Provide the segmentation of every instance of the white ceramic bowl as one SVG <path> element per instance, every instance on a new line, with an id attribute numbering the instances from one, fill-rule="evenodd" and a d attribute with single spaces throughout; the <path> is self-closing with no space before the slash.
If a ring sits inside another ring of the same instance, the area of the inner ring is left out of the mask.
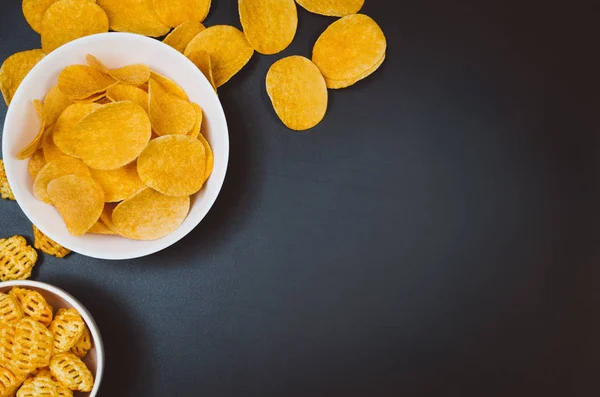
<path id="1" fill-rule="evenodd" d="M 44 233 L 52 239 L 75 252 L 92 257 L 104 259 L 126 259 L 140 257 L 154 253 L 172 245 L 193 230 L 205 216 L 217 198 L 225 177 L 229 153 L 229 138 L 225 116 L 218 97 L 208 81 L 195 65 L 179 52 L 157 40 L 138 35 L 125 33 L 105 33 L 82 38 L 62 46 L 47 56 L 34 67 L 21 84 L 12 101 L 6 117 L 3 135 L 3 155 L 7 176 L 17 202 L 27 217 Z M 155 241 L 134 241 L 116 236 L 90 235 L 76 237 L 69 234 L 62 219 L 54 207 L 37 200 L 33 194 L 33 181 L 28 171 L 28 160 L 20 161 L 15 155 L 34 138 L 39 128 L 39 123 L 32 105 L 32 99 L 43 100 L 46 94 L 57 82 L 58 75 L 65 67 L 75 64 L 85 64 L 85 57 L 88 53 L 97 57 L 111 69 L 135 63 L 146 63 L 151 69 L 172 79 L 185 90 L 191 101 L 198 103 L 204 111 L 203 130 L 214 151 L 214 170 L 203 189 L 193 197 L 189 215 L 179 228 L 167 236 Z"/>
<path id="2" fill-rule="evenodd" d="M 85 307 L 71 295 L 61 289 L 45 283 L 25 280 L 19 280 L 15 281 L 0 282 L 0 292 L 7 293 L 12 287 L 20 287 L 38 291 L 56 311 L 61 308 L 75 308 L 81 315 L 89 329 L 93 340 L 93 346 L 84 359 L 84 361 L 94 376 L 94 387 L 90 393 L 78 393 L 79 396 L 92 397 L 96 396 L 100 387 L 105 365 L 104 349 L 102 339 L 97 325 L 91 315 Z"/>

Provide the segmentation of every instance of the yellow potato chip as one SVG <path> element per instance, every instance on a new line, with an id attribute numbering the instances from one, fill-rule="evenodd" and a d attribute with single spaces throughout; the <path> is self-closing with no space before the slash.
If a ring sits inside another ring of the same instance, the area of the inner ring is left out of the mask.
<path id="1" fill-rule="evenodd" d="M 70 308 L 72 309 L 62 309 L 58 311 L 48 328 L 53 334 L 53 340 L 54 352 L 57 353 L 69 351 L 80 339 L 85 331 L 86 326 L 83 319 L 76 309 Z"/>
<path id="2" fill-rule="evenodd" d="M 71 251 L 57 243 L 44 234 L 34 225 L 32 225 L 34 234 L 34 247 L 38 249 L 47 254 L 52 255 L 58 258 L 62 258 L 69 254 Z"/>
<path id="3" fill-rule="evenodd" d="M 206 139 L 203 134 L 199 134 L 198 138 L 201 141 L 205 148 L 206 154 L 206 160 L 205 175 L 204 182 L 206 182 L 212 173 L 214 165 L 214 157 L 212 149 L 209 143 Z"/>
<path id="4" fill-rule="evenodd" d="M 104 206 L 104 192 L 97 182 L 90 177 L 75 175 L 68 175 L 55 179 L 49 183 L 47 189 L 48 194 L 52 202 L 63 218 L 69 232 L 75 236 L 80 236 L 86 233 L 99 219 Z"/>
<path id="5" fill-rule="evenodd" d="M 216 87 L 212 70 L 212 62 L 210 56 L 207 52 L 202 50 L 199 50 L 188 53 L 187 57 L 196 65 L 208 80 L 216 92 Z"/>
<path id="6" fill-rule="evenodd" d="M 20 385 L 23 380 L 22 378 L 16 375 L 8 369 L 0 366 L 0 396 L 12 396 Z M 21 397 L 23 396 L 17 395 L 17 397 Z"/>
<path id="7" fill-rule="evenodd" d="M 340 17 L 352 14 L 355 14 L 359 12 L 363 5 L 365 0 L 296 0 L 297 3 L 308 11 L 314 13 L 322 15 Z"/>
<path id="8" fill-rule="evenodd" d="M 203 185 L 206 168 L 206 152 L 203 144 L 197 139 L 188 136 L 176 135 L 169 135 L 152 140 L 140 155 L 137 162 L 139 176 L 146 185 L 168 196 L 188 196 L 199 191 Z"/>
<path id="9" fill-rule="evenodd" d="M 4 281 L 15 280 L 22 280 L 30 277 L 32 269 L 38 258 L 36 250 L 27 244 L 26 240 L 21 236 L 14 236 L 7 239 L 0 239 L 0 280 Z"/>
<path id="10" fill-rule="evenodd" d="M 174 48 L 178 51 L 182 53 L 186 50 L 185 49 L 191 40 L 200 32 L 205 29 L 205 26 L 200 22 L 193 20 L 188 21 L 184 22 L 178 26 L 166 36 L 166 38 L 162 41 L 166 44 Z"/>
<path id="11" fill-rule="evenodd" d="M 25 297 L 30 290 L 24 288 L 16 287 L 12 287 L 8 294 L 18 301 L 20 305 L 22 302 Z"/>
<path id="12" fill-rule="evenodd" d="M 141 64 L 136 64 L 110 70 L 99 60 L 91 54 L 86 54 L 86 61 L 89 66 L 101 72 L 109 75 L 118 82 L 125 84 L 136 85 L 140 85 L 146 83 L 150 77 L 150 69 L 147 65 Z"/>
<path id="13" fill-rule="evenodd" d="M 202 22 L 208 14 L 212 0 L 179 0 L 175 1 L 171 0 L 153 0 L 154 9 L 161 20 L 167 25 L 171 27 L 176 27 L 187 21 L 195 21 Z"/>
<path id="14" fill-rule="evenodd" d="M 238 4 L 240 19 L 245 36 L 252 47 L 259 53 L 268 55 L 275 54 L 282 51 L 290 45 L 293 40 L 296 33 L 298 23 L 297 8 L 294 0 L 239 0 Z"/>
<path id="15" fill-rule="evenodd" d="M 44 99 L 43 103 L 46 120 L 46 125 L 49 126 L 55 124 L 62 112 L 68 107 L 72 104 L 71 100 L 61 92 L 58 86 L 54 86 L 48 93 Z"/>
<path id="16" fill-rule="evenodd" d="M 160 20 L 154 9 L 152 0 L 97 0 L 98 5 L 103 8 L 110 20 L 110 29 L 115 31 L 135 33 L 155 37 L 159 37 L 168 33 L 170 28 Z"/>
<path id="17" fill-rule="evenodd" d="M 131 163 L 118 169 L 105 171 L 90 169 L 92 178 L 101 186 L 104 191 L 105 202 L 119 202 L 131 196 L 140 190 L 145 187 L 145 185 L 138 175 L 136 162 Z"/>
<path id="18" fill-rule="evenodd" d="M 221 25 L 217 25 L 208 28 L 199 33 L 188 45 L 184 53 L 187 56 L 192 53 L 200 50 L 208 52 L 211 58 L 213 75 L 216 86 L 219 87 L 225 83 L 245 66 L 251 58 L 254 52 L 243 33 L 233 26 Z"/>
<path id="19" fill-rule="evenodd" d="M 381 66 L 385 59 L 385 53 L 379 62 L 371 68 L 366 71 L 360 75 L 354 78 L 346 80 L 336 80 L 325 78 L 326 83 L 328 88 L 333 89 L 339 89 L 348 87 L 353 85 L 359 81 L 367 77 L 373 73 Z"/>
<path id="20" fill-rule="evenodd" d="M 323 118 L 327 110 L 328 94 L 325 81 L 318 68 L 309 59 L 299 56 L 290 56 L 274 63 L 268 71 L 266 79 L 266 88 L 275 111 L 280 119 L 288 128 L 299 131 L 311 128 L 318 124 Z"/>
<path id="21" fill-rule="evenodd" d="M 46 159 L 45 161 L 43 150 L 38 149 L 30 159 L 28 167 L 31 176 L 33 180 L 35 180 L 39 172 L 46 164 Z"/>
<path id="22" fill-rule="evenodd" d="M 195 111 L 196 115 L 196 120 L 193 128 L 186 134 L 194 138 L 197 138 L 200 133 L 202 125 L 203 117 L 203 113 L 202 109 L 199 105 L 195 103 L 191 103 Z"/>
<path id="23" fill-rule="evenodd" d="M 168 92 L 179 97 L 180 99 L 188 100 L 188 97 L 184 90 L 172 80 L 153 71 L 151 73 L 151 78 L 157 82 Z M 147 92 L 149 91 L 149 87 L 147 85 L 145 91 Z M 143 89 L 143 87 L 139 87 Z"/>
<path id="24" fill-rule="evenodd" d="M 159 135 L 180 134 L 186 134 L 193 128 L 196 121 L 196 113 L 193 106 L 190 102 L 168 92 L 162 85 L 151 79 L 149 82 L 149 98 L 148 115 L 150 119 L 153 131 Z"/>
<path id="25" fill-rule="evenodd" d="M 0 292 L 0 322 L 8 324 L 16 324 L 22 319 L 24 315 L 21 306 L 17 300 L 10 295 Z"/>
<path id="26" fill-rule="evenodd" d="M 63 94 L 72 100 L 76 99 L 83 100 L 92 96 L 103 93 L 112 85 L 117 82 L 111 76 L 92 67 L 84 65 L 71 65 L 64 69 L 60 74 L 58 78 L 58 87 Z"/>
<path id="27" fill-rule="evenodd" d="M 42 41 L 42 48 L 46 53 L 50 53 L 55 49 L 69 42 L 85 36 L 99 33 L 108 32 L 109 26 L 108 18 L 103 9 L 93 2 L 88 0 L 60 0 L 47 8 L 43 15 L 40 32 Z"/>
<path id="28" fill-rule="evenodd" d="M 72 353 L 69 352 L 65 353 L 60 353 L 51 358 L 50 365 L 50 369 L 54 377 L 63 385 L 71 390 L 85 392 L 91 391 L 94 383 L 93 375 L 82 360 Z"/>
<path id="29" fill-rule="evenodd" d="M 15 198 L 11 188 L 8 182 L 4 166 L 4 161 L 0 159 L 0 196 L 4 199 L 15 200 Z"/>
<path id="30" fill-rule="evenodd" d="M 49 162 L 65 155 L 54 143 L 53 136 L 53 126 L 49 127 L 44 134 L 42 141 L 42 148 L 44 156 L 45 161 Z"/>
<path id="31" fill-rule="evenodd" d="M 189 196 L 177 197 L 166 196 L 150 188 L 146 188 L 128 199 L 120 203 L 114 210 L 112 214 L 112 221 L 119 234 L 128 238 L 138 240 L 155 240 L 165 236 L 176 230 L 185 219 L 189 211 L 190 204 L 190 200 Z"/>
<path id="32" fill-rule="evenodd" d="M 147 114 L 142 107 L 131 102 L 123 101 L 105 105 L 82 119 L 72 130 L 71 140 L 78 142 L 74 147 L 77 156 L 81 158 L 85 164 L 92 168 L 100 170 L 113 170 L 124 166 L 135 160 L 149 142 L 151 134 L 151 124 Z"/>
<path id="33" fill-rule="evenodd" d="M 90 349 L 92 348 L 92 338 L 89 329 L 85 325 L 84 331 L 81 337 L 71 349 L 72 353 L 81 358 L 85 357 Z"/>
<path id="34" fill-rule="evenodd" d="M 53 337 L 52 332 L 41 323 L 29 317 L 23 317 L 16 325 L 15 338 L 14 336 L 15 361 L 12 366 L 17 373 L 22 375 L 26 375 L 39 368 L 47 367 L 50 362 L 50 358 L 53 352 Z"/>
<path id="35" fill-rule="evenodd" d="M 53 321 L 53 308 L 49 305 L 44 297 L 37 291 L 32 290 L 27 292 L 21 303 L 24 314 L 29 316 L 33 319 L 47 326 Z"/>
<path id="36" fill-rule="evenodd" d="M 35 65 L 44 58 L 45 54 L 42 50 L 36 49 L 34 50 L 24 51 L 12 55 L 5 60 L 0 68 L 0 89 L 7 105 L 9 105 L 17 89 L 24 78 Z"/>
<path id="37" fill-rule="evenodd" d="M 110 229 L 100 220 L 97 223 L 92 226 L 88 232 L 88 233 L 93 234 L 112 235 L 117 234 Z"/>
<path id="38" fill-rule="evenodd" d="M 38 174 L 35 180 L 33 188 L 34 195 L 37 199 L 49 204 L 53 204 L 48 194 L 47 188 L 49 183 L 60 177 L 73 174 L 83 176 L 90 176 L 89 170 L 81 160 L 73 158 L 67 156 L 63 156 L 47 163 Z"/>
<path id="39" fill-rule="evenodd" d="M 117 84 L 108 88 L 106 95 L 111 101 L 115 102 L 126 101 L 130 101 L 135 103 L 142 107 L 147 113 L 148 109 L 148 93 L 141 89 L 137 87 L 131 85 L 121 84 Z"/>
<path id="40" fill-rule="evenodd" d="M 54 126 L 52 135 L 55 145 L 64 153 L 70 156 L 75 156 L 78 143 L 78 138 L 72 131 L 78 122 L 97 109 L 102 108 L 100 104 L 93 103 L 91 104 L 74 104 L 68 107 L 61 115 Z"/>
<path id="41" fill-rule="evenodd" d="M 21 160 L 31 157 L 39 148 L 42 141 L 43 136 L 45 128 L 45 114 L 43 104 L 40 100 L 34 99 L 33 103 L 40 122 L 40 127 L 38 133 L 34 139 L 22 150 L 17 154 L 17 158 Z"/>

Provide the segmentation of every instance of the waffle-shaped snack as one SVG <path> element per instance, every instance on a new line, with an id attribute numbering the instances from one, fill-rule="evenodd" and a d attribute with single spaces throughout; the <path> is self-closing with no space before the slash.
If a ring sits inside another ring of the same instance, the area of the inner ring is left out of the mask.
<path id="1" fill-rule="evenodd" d="M 21 236 L 14 236 L 6 239 L 0 239 L 0 280 L 5 281 L 26 279 L 30 277 L 32 269 L 36 262 L 38 256 L 36 250 L 27 244 L 26 240 Z"/>
<path id="2" fill-rule="evenodd" d="M 58 397 L 57 388 L 57 384 L 51 378 L 47 377 L 42 377 L 36 376 L 35 378 L 31 378 L 27 379 L 19 389 L 17 393 L 17 397 Z"/>
<path id="3" fill-rule="evenodd" d="M 14 339 L 16 331 L 16 326 L 13 324 L 9 324 L 0 322 L 0 367 L 11 369 L 15 358 Z"/>
<path id="4" fill-rule="evenodd" d="M 0 396 L 12 396 L 21 383 L 22 379 L 14 374 L 13 372 L 6 368 L 0 367 Z"/>
<path id="5" fill-rule="evenodd" d="M 54 334 L 54 340 L 53 344 L 55 353 L 66 352 L 70 350 L 79 340 L 83 334 L 85 329 L 85 323 L 81 316 L 76 309 L 60 309 L 55 316 L 48 329 Z"/>
<path id="6" fill-rule="evenodd" d="M 34 247 L 38 249 L 47 254 L 52 255 L 58 258 L 62 258 L 69 254 L 71 251 L 57 243 L 44 234 L 33 224 L 34 240 Z"/>
<path id="7" fill-rule="evenodd" d="M 71 348 L 71 352 L 77 356 L 81 358 L 85 357 L 92 346 L 92 340 L 91 335 L 89 329 L 85 325 L 84 331 L 82 335 L 75 345 Z"/>
<path id="8" fill-rule="evenodd" d="M 27 315 L 46 326 L 49 326 L 53 319 L 53 309 L 39 292 L 31 290 L 24 296 L 21 302 L 21 306 L 24 314 Z"/>
<path id="9" fill-rule="evenodd" d="M 18 287 L 14 287 L 7 293 L 19 302 L 19 304 L 22 304 L 23 299 L 25 296 L 30 290 L 23 288 Z"/>
<path id="10" fill-rule="evenodd" d="M 50 359 L 53 353 L 53 334 L 42 324 L 29 317 L 25 317 L 16 324 L 16 330 L 14 340 L 14 346 L 15 358 L 12 364 L 13 372 L 17 375 L 25 376 L 39 368 L 47 367 L 50 363 Z"/>
<path id="11" fill-rule="evenodd" d="M 15 324 L 23 318 L 23 312 L 19 303 L 16 299 L 9 295 L 4 293 L 0 293 L 0 322 L 10 324 Z"/>
<path id="12" fill-rule="evenodd" d="M 50 364 L 50 369 L 53 376 L 64 386 L 72 390 L 87 392 L 91 391 L 94 383 L 93 375 L 82 360 L 72 353 L 69 352 L 65 353 L 60 353 L 52 357 Z"/>
<path id="13" fill-rule="evenodd" d="M 9 184 L 8 181 L 4 167 L 4 162 L 0 158 L 0 196 L 4 199 L 15 200 L 13 193 Z"/>

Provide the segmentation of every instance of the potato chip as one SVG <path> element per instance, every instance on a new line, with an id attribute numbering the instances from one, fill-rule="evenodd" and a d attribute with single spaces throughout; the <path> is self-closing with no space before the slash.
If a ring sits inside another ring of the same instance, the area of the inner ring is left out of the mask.
<path id="1" fill-rule="evenodd" d="M 105 105 L 82 119 L 72 130 L 71 140 L 78 142 L 74 147 L 77 156 L 81 158 L 86 165 L 97 170 L 113 170 L 124 166 L 135 160 L 149 142 L 151 134 L 151 124 L 147 114 L 142 107 L 131 102 L 123 101 Z"/>
<path id="2" fill-rule="evenodd" d="M 150 69 L 147 65 L 141 64 L 134 64 L 115 69 L 110 70 L 99 60 L 91 54 L 86 54 L 86 61 L 89 66 L 101 72 L 109 75 L 118 82 L 125 84 L 136 85 L 140 85 L 146 83 L 150 77 Z"/>
<path id="3" fill-rule="evenodd" d="M 8 182 L 4 166 L 4 162 L 1 158 L 0 161 L 0 196 L 4 199 L 15 200 L 15 198 L 11 188 Z"/>
<path id="4" fill-rule="evenodd" d="M 43 151 L 44 150 L 38 149 L 30 159 L 28 167 L 31 176 L 33 180 L 35 180 L 40 170 L 45 166 L 46 162 Z"/>
<path id="5" fill-rule="evenodd" d="M 204 136 L 205 135 L 199 134 L 198 139 L 201 141 L 205 148 L 206 156 L 206 160 L 205 175 L 204 182 L 206 182 L 212 173 L 214 165 L 214 157 L 212 149 L 209 143 Z"/>
<path id="6" fill-rule="evenodd" d="M 138 172 L 141 179 L 148 186 L 168 196 L 187 196 L 198 192 L 203 185 L 206 168 L 206 154 L 204 146 L 199 140 L 188 136 L 174 135 L 169 135 L 152 140 L 138 158 Z"/>
<path id="7" fill-rule="evenodd" d="M 359 81 L 367 77 L 373 73 L 381 66 L 385 59 L 385 53 L 379 62 L 371 68 L 366 71 L 358 76 L 354 78 L 346 80 L 336 80 L 325 78 L 326 83 L 328 88 L 333 89 L 339 89 L 348 87 L 353 85 Z"/>
<path id="8" fill-rule="evenodd" d="M 86 233 L 99 219 L 104 206 L 104 192 L 97 182 L 90 177 L 75 175 L 68 175 L 56 179 L 49 183 L 47 189 L 48 194 L 52 202 L 63 218 L 69 232 L 75 236 L 80 236 Z"/>
<path id="9" fill-rule="evenodd" d="M 162 87 L 163 86 L 152 79 L 149 82 L 149 100 L 148 115 L 151 122 L 152 128 L 158 135 L 179 134 L 186 134 L 193 128 L 196 121 L 196 112 L 190 102 L 182 99 L 170 93 Z"/>
<path id="10" fill-rule="evenodd" d="M 41 323 L 29 317 L 24 317 L 16 324 L 16 328 L 14 340 L 15 358 L 13 365 L 13 369 L 19 374 L 25 375 L 37 369 L 48 366 L 53 352 L 53 337 L 52 332 Z"/>
<path id="11" fill-rule="evenodd" d="M 19 389 L 17 393 L 17 397 L 58 397 L 57 383 L 53 381 L 50 377 L 42 377 L 36 376 L 36 377 L 27 379 Z"/>
<path id="12" fill-rule="evenodd" d="M 24 315 L 21 306 L 17 300 L 11 295 L 0 292 L 0 322 L 8 324 L 16 324 L 22 319 Z"/>
<path id="13" fill-rule="evenodd" d="M 212 62 L 210 56 L 207 52 L 202 50 L 197 50 L 199 51 L 194 51 L 188 54 L 187 56 L 198 68 L 204 75 L 216 91 L 216 87 L 212 70 Z"/>
<path id="14" fill-rule="evenodd" d="M 105 11 L 109 18 L 111 30 L 122 32 L 130 32 L 155 37 L 159 37 L 168 33 L 170 28 L 160 20 L 155 11 L 151 0 L 97 0 L 98 5 Z"/>
<path id="15" fill-rule="evenodd" d="M 16 354 L 14 346 L 14 339 L 16 331 L 16 323 L 7 323 L 0 320 L 0 368 L 6 368 L 12 370 L 12 364 L 16 358 Z"/>
<path id="16" fill-rule="evenodd" d="M 97 223 L 92 226 L 88 232 L 88 233 L 93 234 L 112 235 L 117 234 L 110 229 L 100 220 Z"/>
<path id="17" fill-rule="evenodd" d="M 145 187 L 145 185 L 138 175 L 136 162 L 133 162 L 125 166 L 114 170 L 106 170 L 108 171 L 90 169 L 92 178 L 101 186 L 104 191 L 104 198 L 105 202 L 119 202 L 131 196 L 140 190 Z"/>
<path id="18" fill-rule="evenodd" d="M 274 63 L 268 71 L 266 79 L 266 88 L 276 113 L 283 123 L 292 130 L 304 130 L 314 127 L 322 120 L 327 110 L 328 94 L 325 81 L 318 68 L 309 59 L 299 56 L 290 56 Z"/>
<path id="19" fill-rule="evenodd" d="M 172 80 L 153 71 L 151 73 L 151 78 L 157 82 L 168 92 L 179 97 L 180 98 L 185 100 L 189 100 L 187 95 L 183 89 Z M 149 87 L 146 87 L 146 92 L 149 92 Z"/>
<path id="20" fill-rule="evenodd" d="M 167 25 L 171 27 L 176 27 L 187 21 L 195 21 L 202 22 L 208 14 L 212 0 L 180 0 L 176 1 L 170 0 L 153 0 L 154 9 L 161 20 Z"/>
<path id="21" fill-rule="evenodd" d="M 208 52 L 211 58 L 213 75 L 216 86 L 219 87 L 225 83 L 245 66 L 251 58 L 254 52 L 243 33 L 233 26 L 221 25 L 216 25 L 208 28 L 199 33 L 188 45 L 184 53 L 187 56 L 192 53 L 201 50 Z"/>
<path id="22" fill-rule="evenodd" d="M 86 104 L 95 103 L 103 98 L 105 98 L 105 92 L 101 92 L 101 93 L 94 94 L 89 97 L 81 99 L 72 99 L 72 102 L 78 104 Z"/>
<path id="23" fill-rule="evenodd" d="M 206 28 L 201 22 L 193 20 L 189 20 L 184 22 L 171 31 L 162 42 L 174 48 L 178 51 L 182 53 L 186 50 L 185 49 L 191 40 L 199 33 Z"/>
<path id="24" fill-rule="evenodd" d="M 34 234 L 34 247 L 43 252 L 47 254 L 52 255 L 58 258 L 62 258 L 69 254 L 71 251 L 57 243 L 44 234 L 34 225 L 32 225 Z"/>
<path id="25" fill-rule="evenodd" d="M 49 162 L 65 155 L 54 143 L 53 136 L 53 126 L 49 127 L 44 134 L 42 141 L 42 149 L 44 156 L 45 161 Z"/>
<path id="26" fill-rule="evenodd" d="M 340 17 L 352 14 L 355 14 L 359 12 L 363 5 L 365 0 L 296 0 L 297 3 L 308 11 L 314 13 L 322 15 Z"/>
<path id="27" fill-rule="evenodd" d="M 81 337 L 71 349 L 72 353 L 81 358 L 85 357 L 90 349 L 92 348 L 92 338 L 89 330 L 87 326 L 85 326 L 84 331 Z"/>
<path id="28" fill-rule="evenodd" d="M 40 32 L 42 41 L 42 48 L 46 53 L 50 53 L 55 49 L 69 42 L 85 36 L 99 33 L 108 32 L 109 26 L 108 18 L 103 9 L 93 2 L 89 0 L 60 0 L 47 8 L 43 15 Z"/>
<path id="29" fill-rule="evenodd" d="M 57 147 L 64 153 L 71 156 L 75 156 L 78 143 L 78 139 L 77 135 L 73 133 L 72 129 L 76 126 L 78 122 L 94 111 L 102 107 L 100 104 L 93 103 L 91 104 L 74 104 L 68 107 L 61 115 L 54 126 L 52 136 L 53 134 L 53 140 Z"/>
<path id="30" fill-rule="evenodd" d="M 297 8 L 294 0 L 239 0 L 238 4 L 240 19 L 244 33 L 249 43 L 257 52 L 267 55 L 275 54 L 282 51 L 290 45 L 293 40 L 296 33 L 298 23 Z"/>
<path id="31" fill-rule="evenodd" d="M 166 196 L 150 188 L 146 188 L 128 199 L 120 203 L 114 210 L 112 214 L 112 221 L 120 234 L 131 239 L 142 240 L 155 240 L 165 236 L 176 230 L 185 219 L 189 211 L 190 204 L 190 200 L 189 196 L 179 197 Z M 183 138 L 180 136 L 170 136 L 165 138 Z"/>
<path id="32" fill-rule="evenodd" d="M 356 14 L 344 17 L 333 23 L 323 32 L 316 42 L 313 49 L 312 61 L 317 65 L 324 77 L 334 80 L 346 80 L 356 78 L 370 69 L 380 61 L 386 52 L 386 39 L 381 29 L 375 21 L 366 15 Z"/>
<path id="33" fill-rule="evenodd" d="M 191 103 L 194 109 L 196 116 L 196 120 L 193 128 L 189 131 L 187 135 L 194 138 L 197 138 L 200 133 L 203 119 L 203 113 L 202 109 L 199 105 L 195 103 Z"/>
<path id="34" fill-rule="evenodd" d="M 12 287 L 8 294 L 14 298 L 21 306 L 22 302 L 25 297 L 30 290 L 24 288 L 16 287 Z"/>
<path id="35" fill-rule="evenodd" d="M 117 84 L 108 88 L 106 95 L 111 101 L 115 102 L 126 101 L 130 101 L 135 103 L 142 107 L 147 113 L 148 109 L 148 93 L 141 89 L 137 87 L 131 85 L 121 84 Z"/>
<path id="36" fill-rule="evenodd" d="M 38 149 L 42 141 L 43 136 L 45 128 L 45 114 L 43 104 L 40 100 L 35 99 L 33 102 L 38 118 L 40 122 L 40 127 L 38 133 L 34 139 L 23 149 L 17 154 L 17 158 L 21 160 L 31 157 Z"/>
<path id="37" fill-rule="evenodd" d="M 4 281 L 15 280 L 21 280 L 29 278 L 33 267 L 37 260 L 37 253 L 35 249 L 28 245 L 23 236 L 14 236 L 7 239 L 0 239 L 0 280 Z"/>
<path id="38" fill-rule="evenodd" d="M 72 309 L 63 309 L 59 310 L 48 328 L 53 334 L 53 344 L 55 353 L 67 352 L 80 340 L 85 330 L 86 326 L 83 319 L 76 309 L 70 308 Z"/>
<path id="39" fill-rule="evenodd" d="M 44 297 L 37 291 L 32 290 L 27 292 L 21 303 L 24 314 L 29 316 L 33 319 L 47 326 L 53 321 L 53 308 L 49 305 Z"/>
<path id="40" fill-rule="evenodd" d="M 112 85 L 117 82 L 110 75 L 103 73 L 92 67 L 84 65 L 71 65 L 64 69 L 60 74 L 58 78 L 58 87 L 65 96 L 72 100 L 76 99 L 83 100 L 92 96 L 103 93 Z"/>
<path id="41" fill-rule="evenodd" d="M 55 124 L 59 117 L 66 108 L 72 104 L 71 100 L 63 94 L 60 90 L 58 86 L 54 86 L 48 93 L 44 99 L 43 103 L 46 120 L 46 125 L 49 126 Z"/>
<path id="42" fill-rule="evenodd" d="M 60 177 L 73 174 L 83 176 L 90 176 L 89 170 L 81 160 L 65 156 L 63 156 L 47 163 L 42 169 L 35 180 L 33 188 L 34 195 L 37 199 L 49 204 L 53 204 L 48 194 L 47 188 L 49 183 Z"/>
<path id="43" fill-rule="evenodd" d="M 37 63 L 43 59 L 45 55 L 43 51 L 39 49 L 24 51 L 12 55 L 5 60 L 0 68 L 0 90 L 8 107 L 17 89 L 22 81 L 29 72 Z"/>
<path id="44" fill-rule="evenodd" d="M 91 391 L 94 383 L 93 375 L 82 360 L 72 353 L 69 352 L 65 353 L 60 353 L 51 358 L 50 365 L 50 369 L 54 377 L 63 385 L 71 390 L 85 392 Z"/>
<path id="45" fill-rule="evenodd" d="M 20 385 L 23 380 L 8 369 L 0 366 L 0 396 L 12 396 Z M 17 395 L 17 397 L 22 397 L 18 395 Z"/>

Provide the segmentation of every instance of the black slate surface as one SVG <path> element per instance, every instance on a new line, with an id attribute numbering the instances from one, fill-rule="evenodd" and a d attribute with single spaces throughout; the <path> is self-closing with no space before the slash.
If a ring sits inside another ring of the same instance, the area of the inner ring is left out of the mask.
<path id="1" fill-rule="evenodd" d="M 105 262 L 74 254 L 62 260 L 44 255 L 33 278 L 58 285 L 78 297 L 95 315 L 106 343 L 107 369 L 100 396 L 523 396 L 597 396 L 600 362 L 598 211 L 599 150 L 598 15 L 589 3 L 446 0 L 403 2 L 367 0 L 363 11 L 379 22 L 388 37 L 388 57 L 377 74 L 349 89 L 331 92 L 327 117 L 318 127 L 306 133 L 289 132 L 277 119 L 265 93 L 264 78 L 269 66 L 284 55 L 309 55 L 315 39 L 333 19 L 299 10 L 300 22 L 296 40 L 284 53 L 269 57 L 255 55 L 247 67 L 219 91 L 230 125 L 231 160 L 225 185 L 215 206 L 196 230 L 172 248 L 147 258 L 122 262 Z M 0 10 L 0 61 L 16 51 L 39 48 L 39 37 L 25 23 L 18 0 L 4 1 Z M 15 202 L 1 201 L 0 210 L 1 237 L 19 234 L 32 237 L 30 224 Z M 236 1 L 215 0 L 207 24 L 239 24 Z M 0 126 L 7 110 L 0 104 Z"/>

